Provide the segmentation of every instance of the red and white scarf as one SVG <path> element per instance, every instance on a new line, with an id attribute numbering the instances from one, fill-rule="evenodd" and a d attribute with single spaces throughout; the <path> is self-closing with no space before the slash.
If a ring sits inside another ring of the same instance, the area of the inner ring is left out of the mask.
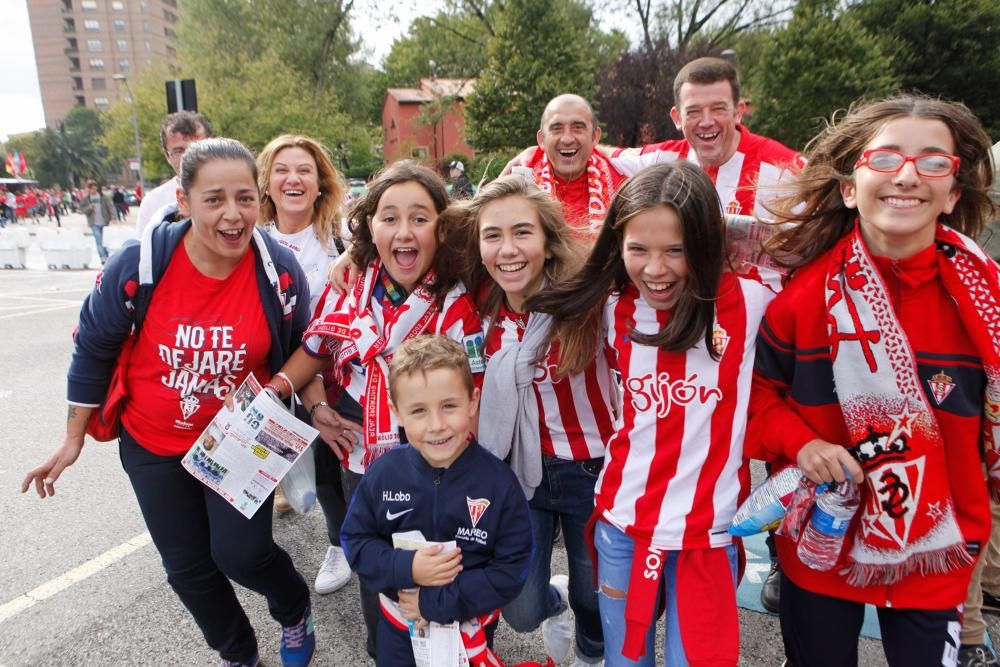
<path id="1" fill-rule="evenodd" d="M 460 636 L 469 667 L 504 667 L 504 663 L 488 645 L 485 632 L 485 628 L 499 619 L 500 610 L 494 611 L 459 623 Z M 403 617 L 396 602 L 384 594 L 379 594 L 380 606 L 387 621 L 401 631 L 409 632 L 410 626 L 408 620 Z"/>
<path id="2" fill-rule="evenodd" d="M 437 314 L 430 288 L 437 281 L 435 272 L 430 270 L 402 304 L 394 309 L 388 317 L 383 309 L 372 307 L 372 293 L 379 281 L 380 260 L 375 259 L 356 281 L 349 296 L 346 310 L 339 310 L 314 320 L 306 331 L 305 337 L 320 335 L 342 341 L 334 365 L 345 387 L 349 383 L 349 363 L 357 358 L 366 369 L 366 387 L 361 403 L 365 431 L 364 440 L 365 451 L 363 462 L 365 469 L 375 460 L 398 443 L 396 426 L 388 405 L 389 363 L 395 350 L 405 341 L 425 333 Z"/>
<path id="3" fill-rule="evenodd" d="M 588 205 L 587 209 L 589 232 L 596 235 L 601 229 L 620 178 L 608 159 L 598 151 L 594 150 L 587 162 L 586 171 L 588 194 Z M 534 161 L 533 167 L 534 179 L 539 188 L 557 199 L 555 176 L 550 162 L 543 150 L 539 149 L 540 157 Z"/>
<path id="4" fill-rule="evenodd" d="M 913 352 L 893 309 L 888 292 L 857 227 L 833 248 L 825 292 L 836 390 L 855 455 L 866 473 L 864 498 L 849 557 L 848 583 L 858 586 L 894 583 L 914 571 L 937 575 L 972 563 L 956 519 L 946 470 L 944 442 L 940 427 L 922 389 Z M 940 276 L 946 289 L 958 305 L 959 315 L 981 358 L 987 378 L 985 441 L 991 488 L 1000 489 L 1000 456 L 996 451 L 1000 436 L 1000 271 L 971 240 L 939 224 L 935 238 Z"/>

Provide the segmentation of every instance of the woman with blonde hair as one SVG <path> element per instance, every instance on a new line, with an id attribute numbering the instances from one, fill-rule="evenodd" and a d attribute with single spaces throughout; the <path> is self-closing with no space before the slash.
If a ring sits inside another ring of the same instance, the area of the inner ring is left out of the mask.
<path id="1" fill-rule="evenodd" d="M 258 222 L 274 240 L 292 251 L 306 276 L 310 289 L 310 312 L 315 314 L 325 291 L 329 267 L 346 250 L 342 225 L 346 187 L 322 143 L 306 136 L 286 134 L 275 138 L 263 149 L 257 159 L 261 203 Z M 340 481 L 340 461 L 328 446 L 316 446 L 315 450 L 317 498 L 325 516 L 330 544 L 313 585 L 318 594 L 332 593 L 345 585 L 350 579 L 350 570 L 340 545 L 340 528 L 347 509 Z M 340 391 L 335 382 L 323 382 L 318 376 L 308 389 L 312 394 L 311 405 L 326 400 L 333 404 Z M 310 420 L 336 420 L 332 411 L 314 411 L 309 416 Z M 291 507 L 278 489 L 274 504 L 279 511 L 288 512 Z M 339 421 L 333 425 L 348 433 L 341 438 L 350 438 L 350 424 Z"/>

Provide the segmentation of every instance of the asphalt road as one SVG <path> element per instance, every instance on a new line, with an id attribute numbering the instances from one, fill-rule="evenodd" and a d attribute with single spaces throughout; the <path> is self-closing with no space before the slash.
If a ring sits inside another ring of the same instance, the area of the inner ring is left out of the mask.
<path id="1" fill-rule="evenodd" d="M 199 631 L 168 586 L 157 555 L 149 540 L 114 444 L 89 443 L 78 462 L 58 481 L 56 497 L 45 500 L 18 492 L 24 473 L 46 457 L 61 439 L 65 421 L 65 375 L 71 351 L 71 336 L 80 303 L 93 284 L 96 271 L 46 271 L 37 247 L 29 250 L 29 270 L 0 270 L 0 425 L 0 564 L 0 667 L 19 665 L 214 665 L 218 659 L 205 645 Z M 354 582 L 333 595 L 314 596 L 313 604 L 318 640 L 315 665 L 371 665 L 364 651 L 364 628 Z M 325 552 L 325 533 L 318 509 L 309 514 L 276 516 L 274 533 L 310 584 Z M 740 609 L 742 665 L 779 666 L 783 660 L 777 617 Z M 260 596 L 237 588 L 258 634 L 262 657 L 267 665 L 278 665 L 277 627 Z M 507 664 L 545 658 L 539 632 L 519 636 L 502 624 L 495 645 Z M 878 641 L 862 640 L 863 665 L 884 665 Z M 564 554 L 557 548 L 552 570 L 566 572 Z"/>

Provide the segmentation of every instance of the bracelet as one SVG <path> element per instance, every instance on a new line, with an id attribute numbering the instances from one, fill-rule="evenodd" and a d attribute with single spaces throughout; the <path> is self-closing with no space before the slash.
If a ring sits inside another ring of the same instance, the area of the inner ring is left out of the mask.
<path id="1" fill-rule="evenodd" d="M 289 397 L 295 393 L 295 388 L 289 377 L 283 372 L 280 371 L 274 375 L 274 378 L 278 378 L 287 384 L 289 391 Z"/>
<path id="2" fill-rule="evenodd" d="M 263 390 L 271 392 L 274 396 L 276 400 L 280 402 L 283 400 L 281 394 L 279 390 L 275 385 L 271 383 L 266 383 L 262 388 Z"/>
<path id="3" fill-rule="evenodd" d="M 325 407 L 330 408 L 331 406 L 325 401 L 319 401 L 310 408 L 309 412 L 309 416 L 312 421 L 314 414 L 316 409 L 320 407 Z"/>

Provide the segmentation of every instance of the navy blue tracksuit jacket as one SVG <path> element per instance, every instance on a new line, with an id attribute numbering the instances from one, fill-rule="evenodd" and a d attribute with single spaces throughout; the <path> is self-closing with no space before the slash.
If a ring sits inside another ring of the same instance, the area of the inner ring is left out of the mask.
<path id="1" fill-rule="evenodd" d="M 341 531 L 341 543 L 351 567 L 370 588 L 395 600 L 399 589 L 413 588 L 412 567 L 414 552 L 393 549 L 392 533 L 419 530 L 428 541 L 455 541 L 462 552 L 462 571 L 451 585 L 420 588 L 419 607 L 425 620 L 443 623 L 468 620 L 500 608 L 517 597 L 527 577 L 534 551 L 528 503 L 510 467 L 473 441 L 448 469 L 431 467 L 413 446 L 401 446 L 380 457 L 367 471 L 354 495 Z M 379 664 L 405 665 L 414 663 L 408 635 L 382 619 L 377 634 Z"/>

